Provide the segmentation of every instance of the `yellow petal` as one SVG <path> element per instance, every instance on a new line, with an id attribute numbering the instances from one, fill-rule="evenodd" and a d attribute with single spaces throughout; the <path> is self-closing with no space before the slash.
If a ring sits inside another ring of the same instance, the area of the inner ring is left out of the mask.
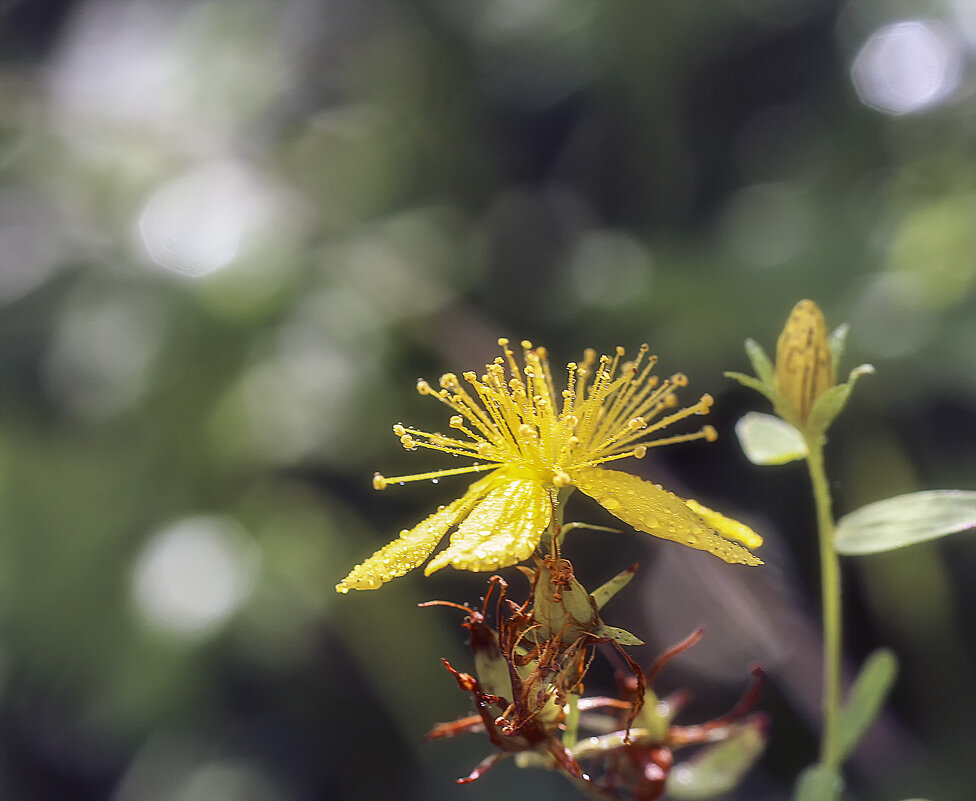
<path id="1" fill-rule="evenodd" d="M 506 480 L 489 491 L 468 515 L 451 538 L 451 545 L 433 558 L 424 571 L 428 575 L 449 564 L 458 569 L 477 572 L 494 570 L 516 564 L 529 556 L 538 544 L 551 519 L 553 502 L 545 486 L 537 480 L 523 478 Z"/>
<path id="2" fill-rule="evenodd" d="M 746 525 L 700 504 L 696 501 L 691 499 L 685 499 L 686 505 L 699 515 L 710 526 L 727 539 L 735 540 L 750 548 L 759 548 L 763 542 L 762 537 Z"/>
<path id="3" fill-rule="evenodd" d="M 403 575 L 419 565 L 433 550 L 444 535 L 494 484 L 492 474 L 471 485 L 462 497 L 431 515 L 412 529 L 401 532 L 400 537 L 386 545 L 361 564 L 356 566 L 343 581 L 336 585 L 337 592 L 345 593 L 352 589 L 376 589 L 389 580 Z"/>
<path id="4" fill-rule="evenodd" d="M 583 492 L 593 498 L 613 514 L 636 529 L 698 549 L 707 551 L 728 562 L 755 565 L 763 563 L 745 548 L 724 538 L 710 528 L 704 519 L 689 508 L 680 498 L 656 485 L 627 473 L 599 468 L 583 468 L 571 472 L 572 483 Z"/>

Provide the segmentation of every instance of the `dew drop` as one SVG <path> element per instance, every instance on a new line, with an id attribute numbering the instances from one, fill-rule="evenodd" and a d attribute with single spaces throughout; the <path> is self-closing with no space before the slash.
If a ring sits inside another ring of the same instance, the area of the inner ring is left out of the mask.
<path id="1" fill-rule="evenodd" d="M 432 479 L 431 483 L 436 484 L 440 483 L 439 482 L 439 479 L 435 478 L 433 479 Z"/>

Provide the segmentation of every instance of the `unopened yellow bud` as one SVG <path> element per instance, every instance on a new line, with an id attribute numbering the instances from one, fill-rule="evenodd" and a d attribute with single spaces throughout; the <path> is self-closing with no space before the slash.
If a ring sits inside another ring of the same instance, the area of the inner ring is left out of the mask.
<path id="1" fill-rule="evenodd" d="M 817 304 L 810 300 L 801 300 L 794 308 L 778 340 L 775 376 L 777 389 L 798 417 L 800 422 L 805 422 L 816 399 L 834 384 L 832 358 L 824 318 Z"/>

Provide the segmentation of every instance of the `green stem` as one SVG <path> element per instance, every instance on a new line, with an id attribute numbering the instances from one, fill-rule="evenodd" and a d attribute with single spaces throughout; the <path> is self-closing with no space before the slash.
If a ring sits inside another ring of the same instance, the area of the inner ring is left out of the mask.
<path id="1" fill-rule="evenodd" d="M 807 437 L 807 459 L 816 507 L 819 537 L 823 615 L 824 664 L 823 671 L 823 732 L 821 746 L 820 764 L 828 769 L 839 770 L 841 759 L 839 737 L 839 722 L 841 694 L 842 636 L 841 601 L 841 582 L 839 558 L 833 544 L 834 524 L 830 491 L 823 460 L 823 437 Z"/>
<path id="2" fill-rule="evenodd" d="M 575 747 L 578 741 L 578 736 L 580 713 L 578 702 L 580 697 L 578 693 L 569 693 L 567 700 L 568 707 L 565 724 L 566 727 L 562 736 L 562 743 L 568 749 Z"/>

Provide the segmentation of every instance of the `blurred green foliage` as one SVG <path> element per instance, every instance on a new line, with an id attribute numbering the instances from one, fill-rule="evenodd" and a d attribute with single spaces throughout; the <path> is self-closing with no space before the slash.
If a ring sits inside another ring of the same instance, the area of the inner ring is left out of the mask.
<path id="1" fill-rule="evenodd" d="M 435 428 L 447 418 L 412 392 L 416 377 L 479 368 L 501 334 L 545 343 L 557 363 L 592 347 L 652 345 L 664 373 L 687 372 L 694 391 L 716 394 L 720 443 L 662 453 L 645 471 L 748 520 L 767 537 L 766 574 L 755 582 L 695 580 L 707 566 L 627 534 L 580 545 L 597 584 L 637 558 L 646 566 L 617 603 L 632 605 L 624 625 L 649 641 L 645 664 L 705 598 L 714 646 L 674 682 L 733 699 L 746 675 L 739 658 L 765 662 L 774 681 L 764 703 L 774 714 L 772 748 L 741 797 L 781 799 L 798 769 L 812 759 L 818 678 L 801 667 L 819 660 L 809 611 L 816 606 L 813 515 L 802 473 L 751 468 L 737 449 L 731 427 L 754 401 L 720 376 L 744 368 L 743 338 L 771 343 L 796 299 L 816 298 L 831 324 L 851 323 L 848 360 L 877 366 L 833 430 L 828 449 L 839 514 L 902 491 L 973 486 L 976 445 L 976 129 L 971 122 L 976 18 L 965 0 L 914 6 L 871 0 L 738 0 L 722 3 L 452 0 L 190 0 L 182 4 L 39 0 L 0 8 L 0 796 L 18 801 L 377 798 L 495 798 L 515 785 L 526 798 L 566 797 L 557 776 L 499 771 L 466 789 L 451 784 L 487 751 L 484 742 L 422 744 L 423 731 L 466 710 L 438 657 L 465 664 L 463 637 L 454 617 L 414 606 L 434 596 L 473 600 L 483 591 L 477 576 L 410 577 L 380 592 L 340 598 L 331 589 L 349 567 L 427 511 L 446 487 L 372 494 L 371 472 L 416 472 L 425 457 L 403 453 L 388 430 L 399 419 Z M 879 644 L 894 648 L 903 666 L 890 713 L 855 755 L 850 783 L 859 798 L 963 798 L 973 785 L 975 554 L 970 537 L 845 562 L 850 653 L 859 661 Z M 856 73 L 850 68 L 867 42 L 885 43 L 893 30 L 909 44 Z M 899 114 L 883 111 L 884 91 L 898 91 Z"/>

